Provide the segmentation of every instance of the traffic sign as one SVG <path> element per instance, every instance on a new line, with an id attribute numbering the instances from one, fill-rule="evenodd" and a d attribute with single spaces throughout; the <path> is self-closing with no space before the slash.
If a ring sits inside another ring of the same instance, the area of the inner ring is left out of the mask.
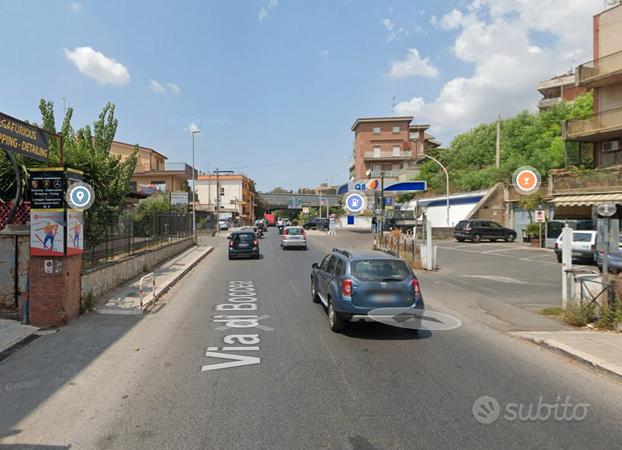
<path id="1" fill-rule="evenodd" d="M 513 175 L 513 186 L 517 192 L 523 195 L 531 195 L 539 190 L 541 183 L 541 177 L 539 172 L 534 167 L 527 166 L 517 168 Z"/>
<path id="2" fill-rule="evenodd" d="M 366 209 L 367 205 L 367 200 L 366 196 L 360 193 L 355 191 L 356 192 L 351 192 L 346 195 L 343 202 L 345 211 L 352 215 L 357 215 L 361 213 Z"/>
<path id="3" fill-rule="evenodd" d="M 606 217 L 610 217 L 614 215 L 616 213 L 617 209 L 615 205 L 613 204 L 602 204 L 597 206 L 597 213 L 601 216 Z"/>
<path id="4" fill-rule="evenodd" d="M 95 199 L 95 195 L 93 189 L 89 184 L 82 182 L 76 182 L 71 184 L 67 190 L 66 199 L 68 206 L 72 209 L 81 210 L 85 210 L 91 207 Z"/>
<path id="5" fill-rule="evenodd" d="M 536 223 L 543 223 L 546 221 L 545 212 L 544 210 L 536 210 L 535 213 L 535 219 Z"/>

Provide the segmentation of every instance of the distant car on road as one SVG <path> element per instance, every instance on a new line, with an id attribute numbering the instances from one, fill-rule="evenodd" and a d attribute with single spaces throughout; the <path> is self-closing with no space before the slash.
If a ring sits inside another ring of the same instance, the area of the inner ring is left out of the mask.
<path id="1" fill-rule="evenodd" d="M 517 234 L 514 230 L 504 227 L 496 222 L 484 220 L 465 220 L 458 222 L 454 229 L 453 236 L 460 242 L 467 240 L 477 243 L 484 239 L 490 240 L 492 242 L 499 240 L 503 240 L 507 242 L 512 242 L 516 239 Z"/>
<path id="2" fill-rule="evenodd" d="M 581 231 L 574 230 L 572 240 L 572 260 L 583 260 L 593 262 L 595 258 L 597 239 L 597 231 L 591 230 L 579 230 Z M 554 249 L 558 262 L 562 263 L 562 250 L 563 246 L 562 239 L 562 235 L 560 235 L 554 245 Z"/>
<path id="3" fill-rule="evenodd" d="M 228 255 L 229 259 L 240 257 L 244 257 L 260 259 L 259 242 L 255 233 L 249 229 L 241 229 L 243 230 L 233 232 L 229 236 Z"/>
<path id="4" fill-rule="evenodd" d="M 307 249 L 307 242 L 305 232 L 303 228 L 298 226 L 289 226 L 285 227 L 281 236 L 281 249 L 296 248 L 301 248 L 305 250 Z"/>
<path id="5" fill-rule="evenodd" d="M 229 229 L 229 225 L 228 221 L 220 219 L 218 224 L 219 230 L 227 230 Z"/>
<path id="6" fill-rule="evenodd" d="M 321 263 L 312 265 L 311 280 L 311 296 L 313 301 L 317 303 L 321 302 L 327 309 L 330 328 L 336 332 L 342 331 L 348 321 L 369 318 L 368 313 L 377 308 L 405 308 L 424 309 L 424 304 L 418 280 L 412 270 L 406 262 L 393 256 L 378 252 L 364 251 L 348 251 L 334 248 L 331 253 L 325 256 Z"/>
<path id="7" fill-rule="evenodd" d="M 315 218 L 310 221 L 304 224 L 303 227 L 306 230 L 328 230 L 329 228 L 329 219 L 325 218 Z"/>
<path id="8" fill-rule="evenodd" d="M 608 268 L 608 272 L 618 273 L 622 271 L 622 249 L 611 252 L 609 252 L 607 260 Z M 604 254 L 604 250 L 600 250 L 595 253 L 595 259 L 596 263 L 602 272 L 603 266 Z"/>

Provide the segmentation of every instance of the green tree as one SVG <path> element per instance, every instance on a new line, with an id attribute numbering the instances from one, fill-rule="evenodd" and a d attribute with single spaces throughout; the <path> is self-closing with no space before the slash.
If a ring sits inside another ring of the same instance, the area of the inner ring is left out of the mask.
<path id="1" fill-rule="evenodd" d="M 268 193 L 272 193 L 274 194 L 285 193 L 293 193 L 293 191 L 289 191 L 284 188 L 280 186 L 277 186 Z"/>

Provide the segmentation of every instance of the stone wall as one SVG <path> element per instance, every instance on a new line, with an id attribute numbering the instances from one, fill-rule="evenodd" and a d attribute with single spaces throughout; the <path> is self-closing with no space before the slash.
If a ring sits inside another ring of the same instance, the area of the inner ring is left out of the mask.
<path id="1" fill-rule="evenodd" d="M 505 210 L 504 187 L 502 183 L 498 183 L 492 187 L 473 210 L 465 219 L 473 219 L 490 220 L 501 224 L 505 224 Z"/>
<path id="2" fill-rule="evenodd" d="M 145 271 L 150 271 L 156 266 L 193 246 L 193 239 L 192 237 L 172 243 L 154 250 L 150 250 L 139 254 L 133 255 L 122 260 L 110 263 L 90 269 L 82 273 L 81 282 L 81 295 L 83 299 L 90 294 L 96 298 L 100 297 L 106 292 L 114 288 L 131 279 L 135 278 Z"/>

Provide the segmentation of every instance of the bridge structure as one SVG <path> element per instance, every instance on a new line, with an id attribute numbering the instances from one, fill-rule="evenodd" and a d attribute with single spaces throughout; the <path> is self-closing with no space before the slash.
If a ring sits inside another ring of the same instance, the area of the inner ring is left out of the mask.
<path id="1" fill-rule="evenodd" d="M 304 207 L 320 207 L 320 197 L 323 202 L 328 198 L 329 206 L 332 207 L 341 206 L 342 199 L 342 195 L 330 194 L 304 194 L 282 193 L 257 193 L 259 199 L 266 210 L 279 209 L 301 209 Z M 322 203 L 322 207 L 327 204 Z"/>

